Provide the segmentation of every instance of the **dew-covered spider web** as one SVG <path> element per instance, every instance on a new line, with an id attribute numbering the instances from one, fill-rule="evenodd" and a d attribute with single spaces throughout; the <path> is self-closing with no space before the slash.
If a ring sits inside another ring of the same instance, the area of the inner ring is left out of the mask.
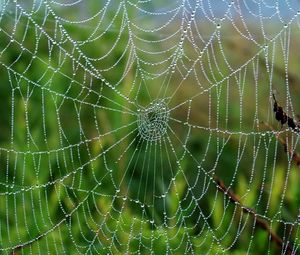
<path id="1" fill-rule="evenodd" d="M 98 0 L 0 0 L 0 254 L 299 254 L 300 194 L 300 155 L 298 116 L 300 112 L 300 2 L 296 0 Z"/>

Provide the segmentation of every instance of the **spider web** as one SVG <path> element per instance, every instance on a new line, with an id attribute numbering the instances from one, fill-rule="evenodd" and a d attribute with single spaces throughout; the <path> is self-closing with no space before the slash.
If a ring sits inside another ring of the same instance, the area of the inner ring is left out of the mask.
<path id="1" fill-rule="evenodd" d="M 264 1 L 186 0 L 174 1 L 124 0 L 22 1 L 1 0 L 0 5 L 0 72 L 1 76 L 0 155 L 0 250 L 3 254 L 250 254 L 260 252 L 264 254 L 297 254 L 299 242 L 299 171 L 293 162 L 298 163 L 298 131 L 280 123 L 274 118 L 272 93 L 287 115 L 295 120 L 300 107 L 298 63 L 300 6 L 297 1 Z"/>

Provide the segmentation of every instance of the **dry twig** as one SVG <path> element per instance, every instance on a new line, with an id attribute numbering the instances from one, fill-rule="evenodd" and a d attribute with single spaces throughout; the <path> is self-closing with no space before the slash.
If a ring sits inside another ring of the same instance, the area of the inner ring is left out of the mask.
<path id="1" fill-rule="evenodd" d="M 272 241 L 276 244 L 278 248 L 282 251 L 286 250 L 289 254 L 298 254 L 296 250 L 288 244 L 284 243 L 281 237 L 280 237 L 272 230 L 267 221 L 263 219 L 251 208 L 243 206 L 239 198 L 234 192 L 227 188 L 222 180 L 217 177 L 214 178 L 220 191 L 224 193 L 230 200 L 232 202 L 236 204 L 239 204 L 241 209 L 246 213 L 247 213 L 253 216 L 256 225 L 260 227 L 267 232 L 270 236 Z"/>

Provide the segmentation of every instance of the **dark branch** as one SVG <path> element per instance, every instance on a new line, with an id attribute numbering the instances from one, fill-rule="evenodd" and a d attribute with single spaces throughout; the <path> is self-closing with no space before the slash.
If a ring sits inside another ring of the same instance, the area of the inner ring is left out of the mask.
<path id="1" fill-rule="evenodd" d="M 276 135 L 275 137 L 283 147 L 286 154 L 292 155 L 292 159 L 294 163 L 298 166 L 300 166 L 300 154 L 296 152 L 291 148 L 290 148 L 286 142 L 280 135 Z M 269 124 L 262 122 L 263 125 L 267 127 L 273 131 L 275 131 Z"/>
<path id="2" fill-rule="evenodd" d="M 286 249 L 289 255 L 290 254 L 298 254 L 297 251 L 292 248 L 289 244 L 285 244 L 282 239 L 282 238 L 277 235 L 271 228 L 266 220 L 262 219 L 255 211 L 254 209 L 247 207 L 243 206 L 241 202 L 240 203 L 240 199 L 234 192 L 227 188 L 222 180 L 215 176 L 214 178 L 217 184 L 219 190 L 225 194 L 230 200 L 232 202 L 235 204 L 239 204 L 241 209 L 246 213 L 252 215 L 255 221 L 255 224 L 267 232 L 270 236 L 272 241 L 276 244 L 279 249 L 283 251 Z"/>

